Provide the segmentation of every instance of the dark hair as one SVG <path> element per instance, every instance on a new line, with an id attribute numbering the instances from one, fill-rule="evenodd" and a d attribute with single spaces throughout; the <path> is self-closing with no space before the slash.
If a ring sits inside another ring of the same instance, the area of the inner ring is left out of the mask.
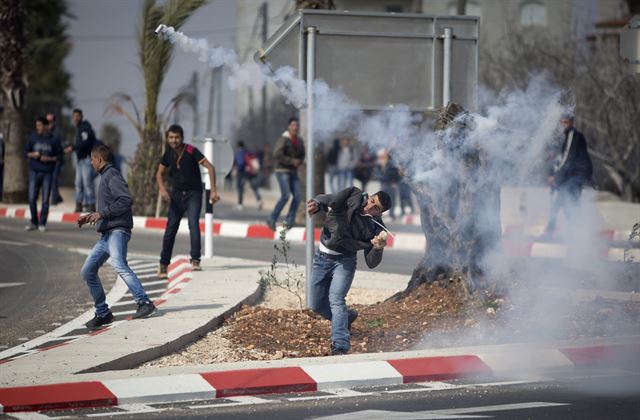
<path id="1" fill-rule="evenodd" d="M 298 122 L 299 124 L 299 119 L 296 117 L 291 117 L 290 119 L 289 117 L 288 123 L 287 125 L 291 124 L 293 122 Z"/>
<path id="2" fill-rule="evenodd" d="M 99 144 L 98 144 L 92 148 L 91 153 L 96 155 L 100 157 L 103 161 L 108 162 L 113 162 L 113 155 L 109 147 L 103 143 Z"/>
<path id="3" fill-rule="evenodd" d="M 378 197 L 380 202 L 384 208 L 383 212 L 387 211 L 388 210 L 392 207 L 392 201 L 390 195 L 384 191 L 378 191 L 372 196 L 376 196 Z"/>
<path id="4" fill-rule="evenodd" d="M 183 129 L 180 125 L 176 124 L 172 124 L 167 130 L 166 134 L 168 135 L 169 132 L 175 133 L 179 134 L 184 140 L 184 133 Z"/>
<path id="5" fill-rule="evenodd" d="M 35 121 L 37 122 L 41 122 L 45 127 L 49 125 L 49 123 L 45 116 L 38 116 Z"/>
<path id="6" fill-rule="evenodd" d="M 83 115 L 83 111 L 81 109 L 77 108 L 76 108 L 71 112 L 74 113 L 80 113 L 78 114 Z"/>
<path id="7" fill-rule="evenodd" d="M 245 143 L 242 141 L 238 141 L 237 143 L 237 147 L 239 148 L 243 148 L 245 147 Z"/>

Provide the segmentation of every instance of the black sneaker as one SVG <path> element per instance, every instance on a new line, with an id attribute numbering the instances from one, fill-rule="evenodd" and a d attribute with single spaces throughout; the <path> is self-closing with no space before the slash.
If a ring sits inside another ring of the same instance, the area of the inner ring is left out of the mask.
<path id="1" fill-rule="evenodd" d="M 103 317 L 101 317 L 97 315 L 94 316 L 94 318 L 87 322 L 85 325 L 89 330 L 97 329 L 105 325 L 111 324 L 114 320 L 115 318 L 111 312 L 109 314 Z"/>
<path id="2" fill-rule="evenodd" d="M 273 231 L 276 231 L 276 222 L 269 219 L 266 222 L 267 226 Z"/>
<path id="3" fill-rule="evenodd" d="M 156 308 L 152 302 L 145 302 L 139 304 L 136 313 L 131 317 L 134 319 L 144 318 L 150 316 L 155 310 L 156 312 Z"/>
<path id="4" fill-rule="evenodd" d="M 348 330 L 351 331 L 353 322 L 357 319 L 359 314 L 357 310 L 353 309 L 349 309 L 348 312 Z"/>
<path id="5" fill-rule="evenodd" d="M 332 356 L 345 355 L 348 353 L 348 350 L 344 349 L 337 348 L 335 347 L 335 343 L 332 343 L 331 346 L 331 354 Z"/>

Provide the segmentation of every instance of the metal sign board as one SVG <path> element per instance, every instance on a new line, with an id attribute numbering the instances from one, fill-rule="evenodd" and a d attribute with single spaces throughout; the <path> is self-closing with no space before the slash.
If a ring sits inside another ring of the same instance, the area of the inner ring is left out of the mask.
<path id="1" fill-rule="evenodd" d="M 316 27 L 315 52 L 315 78 L 324 80 L 330 87 L 340 90 L 366 110 L 380 110 L 403 104 L 415 111 L 435 110 L 450 101 L 458 103 L 470 110 L 475 110 L 477 101 L 479 18 L 468 16 L 434 16 L 419 14 L 369 13 L 342 11 L 300 10 L 281 26 L 256 55 L 256 59 L 269 65 L 274 70 L 282 66 L 292 66 L 302 80 L 306 78 L 305 43 L 307 27 Z M 446 30 L 450 31 L 449 48 L 445 39 Z M 449 92 L 445 92 L 444 83 L 449 87 Z"/>
<path id="2" fill-rule="evenodd" d="M 640 15 L 636 15 L 630 20 L 629 24 L 622 29 L 620 33 L 620 57 L 633 68 L 635 69 L 635 72 L 640 73 Z"/>

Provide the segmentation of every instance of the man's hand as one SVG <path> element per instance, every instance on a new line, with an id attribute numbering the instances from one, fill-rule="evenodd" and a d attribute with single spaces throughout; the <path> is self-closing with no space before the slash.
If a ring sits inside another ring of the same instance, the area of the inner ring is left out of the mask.
<path id="1" fill-rule="evenodd" d="M 312 199 L 307 202 L 307 213 L 311 216 L 317 213 L 320 209 L 318 202 Z"/>
<path id="2" fill-rule="evenodd" d="M 297 168 L 301 165 L 303 161 L 300 159 L 294 159 L 293 161 L 293 165 Z"/>
<path id="3" fill-rule="evenodd" d="M 371 241 L 372 244 L 374 249 L 378 250 L 382 250 L 387 244 L 387 236 L 388 236 L 386 231 L 381 231 L 378 235 L 374 237 Z"/>
<path id="4" fill-rule="evenodd" d="M 160 191 L 160 194 L 163 200 L 168 202 L 170 201 L 170 197 L 169 193 L 165 190 L 164 189 Z"/>
<path id="5" fill-rule="evenodd" d="M 211 190 L 209 199 L 212 204 L 214 204 L 218 201 L 220 200 L 220 196 L 218 195 L 217 191 L 213 190 Z"/>
<path id="6" fill-rule="evenodd" d="M 68 153 L 67 154 L 72 152 L 73 151 L 73 147 L 72 146 L 68 146 L 64 148 L 64 153 Z"/>
<path id="7" fill-rule="evenodd" d="M 80 216 L 78 219 L 77 223 L 79 228 L 83 226 L 85 224 L 90 224 L 94 225 L 96 223 L 102 218 L 99 212 L 93 212 Z"/>

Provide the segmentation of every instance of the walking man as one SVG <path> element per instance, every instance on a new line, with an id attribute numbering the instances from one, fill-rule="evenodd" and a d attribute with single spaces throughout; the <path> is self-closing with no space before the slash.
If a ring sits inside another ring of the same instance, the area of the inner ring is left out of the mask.
<path id="1" fill-rule="evenodd" d="M 386 192 L 380 191 L 370 197 L 356 187 L 350 187 L 335 194 L 319 195 L 307 202 L 307 211 L 310 216 L 322 211 L 328 213 L 322 229 L 319 248 L 314 257 L 312 275 L 308 289 L 311 310 L 331 321 L 331 355 L 344 355 L 350 350 L 350 335 L 351 325 L 359 315 L 356 310 L 347 310 L 345 298 L 350 288 L 356 268 L 358 250 L 364 250 L 366 264 L 370 268 L 374 268 L 381 262 L 387 238 L 387 232 L 381 218 L 382 214 L 392 206 L 391 199 Z"/>
<path id="2" fill-rule="evenodd" d="M 182 127 L 178 125 L 171 125 L 166 134 L 167 141 L 169 146 L 163 156 L 156 172 L 156 179 L 162 199 L 169 202 L 168 222 L 164 234 L 158 272 L 158 278 L 167 278 L 167 271 L 171 258 L 176 235 L 182 218 L 186 211 L 190 233 L 191 251 L 191 262 L 193 270 L 200 271 L 201 245 L 201 239 L 199 221 L 202 204 L 203 191 L 199 166 L 201 165 L 207 169 L 211 187 L 209 200 L 214 205 L 220 198 L 216 190 L 216 183 L 215 168 L 197 148 L 190 144 L 184 144 L 184 133 Z M 163 177 L 168 168 L 172 181 L 171 193 L 166 190 Z"/>
<path id="3" fill-rule="evenodd" d="M 101 175 L 98 191 L 98 200 L 97 212 L 93 212 L 80 216 L 77 222 L 80 228 L 85 224 L 95 224 L 101 236 L 84 263 L 81 272 L 83 278 L 87 284 L 95 304 L 95 317 L 85 324 L 88 329 L 96 329 L 113 322 L 114 317 L 106 302 L 105 292 L 98 274 L 99 268 L 108 260 L 117 273 L 126 283 L 137 304 L 137 310 L 133 317 L 134 319 L 146 317 L 152 314 L 156 308 L 147 295 L 138 278 L 128 265 L 127 260 L 127 248 L 133 226 L 132 211 L 132 205 L 133 201 L 126 182 L 120 173 L 112 165 L 113 157 L 111 151 L 105 144 L 99 144 L 90 153 L 90 162 L 94 170 Z"/>
<path id="4" fill-rule="evenodd" d="M 36 130 L 29 138 L 26 147 L 26 154 L 29 161 L 29 172 L 28 195 L 31 217 L 31 223 L 25 229 L 28 231 L 39 230 L 45 233 L 49 208 L 49 204 L 53 174 L 57 160 L 59 159 L 62 152 L 62 147 L 58 138 L 51 136 L 48 131 L 48 122 L 45 117 L 37 117 L 35 125 Z M 41 201 L 41 208 L 40 217 L 38 217 L 37 204 L 37 200 L 40 190 L 42 190 Z"/>
<path id="5" fill-rule="evenodd" d="M 75 183 L 75 199 L 76 203 L 75 212 L 87 211 L 91 212 L 95 212 L 95 199 L 94 182 L 95 174 L 92 168 L 90 160 L 90 153 L 96 143 L 96 139 L 95 134 L 89 122 L 83 119 L 83 112 L 79 109 L 74 109 L 72 115 L 72 121 L 76 127 L 75 144 L 65 148 L 66 153 L 75 151 L 77 157 Z"/>
<path id="6" fill-rule="evenodd" d="M 556 194 L 551 206 L 549 220 L 544 235 L 552 235 L 555 230 L 559 210 L 563 208 L 568 219 L 570 219 L 572 211 L 579 203 L 583 187 L 591 182 L 592 172 L 592 163 L 587 148 L 585 137 L 573 126 L 574 118 L 573 114 L 564 114 L 560 120 L 560 124 L 564 127 L 564 139 L 560 156 L 553 175 L 549 179 L 549 183 Z"/>
<path id="7" fill-rule="evenodd" d="M 247 149 L 243 141 L 239 141 L 237 144 L 237 150 L 235 154 L 236 176 L 238 195 L 238 199 L 237 210 L 243 210 L 244 185 L 247 180 L 256 198 L 258 205 L 258 210 L 262 209 L 263 203 L 258 188 L 258 181 L 260 168 L 260 164 L 257 156 Z"/>
<path id="8" fill-rule="evenodd" d="M 267 221 L 268 226 L 275 231 L 278 217 L 291 196 L 293 197 L 285 221 L 286 227 L 292 227 L 294 223 L 297 209 L 301 199 L 300 181 L 297 174 L 299 166 L 304 162 L 305 154 L 303 139 L 298 137 L 299 125 L 299 120 L 293 116 L 288 122 L 288 128 L 277 141 L 274 150 L 274 159 L 276 163 L 275 172 L 281 193 L 281 195 Z"/>

